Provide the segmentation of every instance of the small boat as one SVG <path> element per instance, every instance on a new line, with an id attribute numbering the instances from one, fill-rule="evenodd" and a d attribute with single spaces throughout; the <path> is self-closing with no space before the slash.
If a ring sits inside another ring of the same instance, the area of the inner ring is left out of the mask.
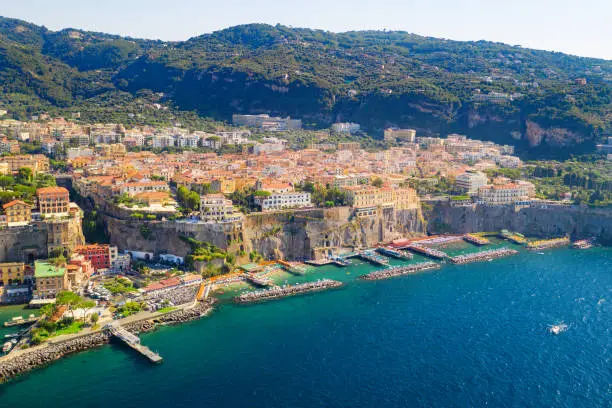
<path id="1" fill-rule="evenodd" d="M 19 337 L 21 335 L 18 333 L 11 333 L 13 334 L 8 334 L 4 335 L 5 340 L 6 339 L 10 339 Z"/>
<path id="2" fill-rule="evenodd" d="M 539 255 L 545 255 L 545 253 L 543 252 L 538 252 Z"/>
<path id="3" fill-rule="evenodd" d="M 587 249 L 592 247 L 593 245 L 592 241 L 590 240 L 588 240 L 584 239 L 586 240 L 581 240 L 577 241 L 572 244 L 572 247 L 576 249 Z"/>
<path id="4" fill-rule="evenodd" d="M 7 342 L 5 342 L 3 346 L 2 351 L 5 353 L 9 352 L 12 348 L 13 347 L 13 343 L 9 341 Z"/>
<path id="5" fill-rule="evenodd" d="M 568 325 L 563 323 L 559 323 L 561 324 L 551 325 L 549 331 L 549 332 L 553 334 L 558 335 L 568 330 Z"/>

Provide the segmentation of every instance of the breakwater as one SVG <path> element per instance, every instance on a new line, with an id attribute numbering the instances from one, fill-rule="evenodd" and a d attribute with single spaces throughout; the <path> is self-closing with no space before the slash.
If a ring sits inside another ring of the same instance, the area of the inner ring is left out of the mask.
<path id="1" fill-rule="evenodd" d="M 342 286 L 342 282 L 327 279 L 317 281 L 298 284 L 292 286 L 276 287 L 269 289 L 244 293 L 234 298 L 234 302 L 243 304 L 275 299 L 312 292 L 335 288 Z"/>
<path id="2" fill-rule="evenodd" d="M 512 249 L 506 248 L 501 248 L 480 252 L 470 254 L 460 255 L 450 258 L 451 262 L 458 264 L 463 264 L 475 262 L 486 261 L 497 258 L 509 256 L 518 254 L 518 251 Z"/>
<path id="3" fill-rule="evenodd" d="M 440 268 L 440 264 L 433 262 L 424 262 L 405 266 L 400 266 L 392 267 L 382 270 L 377 271 L 361 276 L 361 279 L 366 280 L 377 280 L 386 279 L 399 276 L 416 273 L 422 271 L 436 269 Z"/>
<path id="4" fill-rule="evenodd" d="M 0 359 L 0 383 L 4 383 L 15 377 L 26 373 L 34 369 L 45 366 L 67 355 L 95 348 L 108 343 L 113 335 L 107 330 L 101 330 L 96 332 L 81 335 L 56 343 L 46 343 L 30 349 L 21 350 Z M 154 318 L 124 324 L 124 328 L 132 333 L 140 333 L 153 331 L 157 324 L 178 324 L 197 319 L 206 315 L 214 308 L 215 300 L 200 301 L 194 308 L 177 310 Z"/>

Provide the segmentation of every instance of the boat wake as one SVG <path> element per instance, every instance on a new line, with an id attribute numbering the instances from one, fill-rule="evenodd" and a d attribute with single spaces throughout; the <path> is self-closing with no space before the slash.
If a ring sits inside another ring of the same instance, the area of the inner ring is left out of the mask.
<path id="1" fill-rule="evenodd" d="M 561 323 L 549 326 L 549 332 L 553 334 L 558 335 L 568 330 L 569 328 L 570 327 L 566 324 L 562 322 Z"/>

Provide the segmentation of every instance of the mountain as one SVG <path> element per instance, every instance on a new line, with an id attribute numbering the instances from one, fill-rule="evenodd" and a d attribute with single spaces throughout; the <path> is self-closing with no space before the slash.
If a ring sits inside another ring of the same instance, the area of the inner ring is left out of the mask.
<path id="1" fill-rule="evenodd" d="M 136 39 L 72 29 L 55 32 L 19 20 L 0 18 L 0 102 L 17 117 L 38 110 L 70 109 L 93 110 L 98 107 L 123 109 L 136 101 L 153 98 L 175 109 L 226 120 L 234 113 L 265 113 L 302 118 L 308 126 L 323 127 L 337 121 L 356 121 L 372 135 L 380 137 L 384 128 L 391 126 L 416 128 L 420 134 L 464 133 L 474 137 L 513 144 L 526 156 L 559 156 L 592 151 L 594 144 L 608 134 L 612 120 L 612 61 L 579 57 L 484 41 L 463 42 L 424 37 L 404 32 L 365 31 L 340 33 L 258 24 L 237 26 L 180 42 L 167 42 Z"/>

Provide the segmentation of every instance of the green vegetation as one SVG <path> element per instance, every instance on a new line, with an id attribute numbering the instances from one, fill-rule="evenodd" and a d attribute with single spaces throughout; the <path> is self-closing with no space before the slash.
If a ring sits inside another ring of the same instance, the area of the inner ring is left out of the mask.
<path id="1" fill-rule="evenodd" d="M 329 207 L 346 205 L 346 193 L 341 189 L 336 187 L 324 186 L 310 182 L 306 182 L 301 185 L 297 186 L 297 189 L 311 193 L 311 201 L 316 205 L 322 207 Z"/>
<path id="2" fill-rule="evenodd" d="M 38 327 L 32 329 L 31 336 L 31 343 L 35 345 L 39 344 L 52 337 L 68 334 L 75 334 L 81 331 L 85 323 L 76 321 L 71 317 L 65 317 L 57 322 L 52 322 L 48 320 L 44 320 L 39 323 Z"/>
<path id="3" fill-rule="evenodd" d="M 135 314 L 143 310 L 144 306 L 144 304 L 138 302 L 128 301 L 117 309 L 117 313 L 122 317 L 127 317 L 131 315 Z"/>
<path id="4" fill-rule="evenodd" d="M 44 111 L 54 114 L 80 113 L 83 121 L 162 125 L 179 122 L 186 127 L 213 130 L 218 123 L 199 115 L 206 115 L 227 121 L 233 112 L 248 112 L 251 106 L 258 106 L 275 114 L 302 117 L 307 128 L 328 126 L 333 117 L 362 124 L 369 131 L 381 134 L 384 127 L 391 125 L 426 128 L 435 133 L 461 132 L 502 142 L 511 142 L 535 155 L 554 154 L 562 156 L 591 150 L 593 144 L 610 126 L 611 87 L 606 80 L 612 73 L 612 61 L 578 57 L 484 41 L 460 42 L 419 36 L 399 31 L 370 31 L 337 33 L 260 24 L 237 26 L 180 42 L 169 42 L 135 39 L 76 30 L 64 30 L 57 32 L 19 20 L 0 18 L 0 94 L 11 116 L 20 120 Z M 524 140 L 516 142 L 509 132 L 523 130 L 527 119 L 545 128 L 558 127 L 577 133 L 544 139 L 544 145 L 532 150 Z M 499 104 L 479 101 L 475 96 L 492 92 L 514 95 L 513 99 Z M 381 141 L 356 135 L 365 148 L 376 148 Z M 313 139 L 307 132 L 291 136 L 297 144 L 305 144 Z M 470 116 L 477 112 L 486 122 L 471 129 Z M 586 78 L 586 85 L 576 83 L 575 78 Z M 328 140 L 334 140 L 341 135 L 330 135 Z"/>
<path id="5" fill-rule="evenodd" d="M 4 175 L 0 176 L 0 205 L 5 204 L 15 199 L 18 199 L 33 205 L 37 188 L 56 186 L 55 178 L 51 175 L 40 173 L 33 177 L 32 169 L 26 168 L 20 168 L 16 176 Z"/>
<path id="6" fill-rule="evenodd" d="M 184 236 L 180 236 L 181 239 L 191 247 L 191 253 L 186 257 L 185 262 L 189 268 L 194 268 L 194 262 L 209 262 L 218 259 L 226 259 L 228 254 L 221 249 L 210 243 L 202 242 L 190 237 Z"/>
<path id="7" fill-rule="evenodd" d="M 176 310 L 177 308 L 172 306 L 169 306 L 162 308 L 156 311 L 159 313 L 167 313 Z"/>
<path id="8" fill-rule="evenodd" d="M 185 209 L 189 211 L 197 211 L 200 206 L 200 196 L 197 192 L 190 190 L 183 186 L 179 186 L 177 189 L 177 199 L 180 205 Z"/>
<path id="9" fill-rule="evenodd" d="M 136 291 L 132 283 L 129 279 L 117 277 L 110 281 L 104 283 L 104 287 L 111 292 L 112 295 L 125 294 L 131 292 Z"/>

